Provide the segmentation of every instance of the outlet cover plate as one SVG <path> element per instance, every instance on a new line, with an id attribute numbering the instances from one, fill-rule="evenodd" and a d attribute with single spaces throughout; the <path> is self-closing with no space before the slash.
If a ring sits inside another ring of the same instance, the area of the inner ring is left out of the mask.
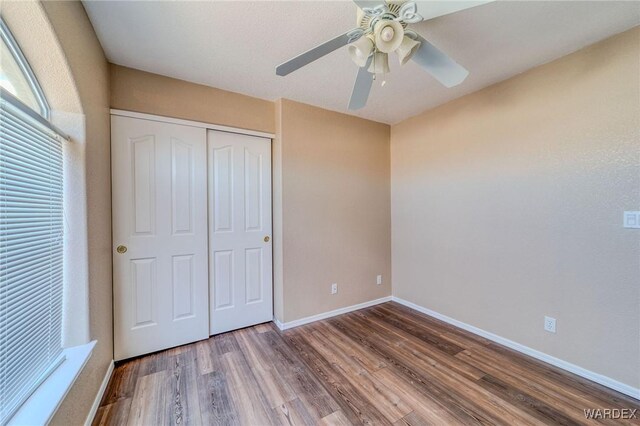
<path id="1" fill-rule="evenodd" d="M 625 211 L 623 218 L 623 227 L 626 228 L 636 229 L 640 229 L 640 211 Z"/>
<path id="2" fill-rule="evenodd" d="M 551 317 L 545 316 L 544 321 L 544 330 L 552 333 L 556 333 L 556 319 Z"/>

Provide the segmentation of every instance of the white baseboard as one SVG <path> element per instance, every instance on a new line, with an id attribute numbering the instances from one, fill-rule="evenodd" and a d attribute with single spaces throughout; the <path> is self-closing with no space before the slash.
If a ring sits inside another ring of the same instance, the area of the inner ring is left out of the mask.
<path id="1" fill-rule="evenodd" d="M 280 330 L 285 330 L 303 325 L 332 317 L 357 310 L 383 303 L 393 300 L 391 296 L 381 298 L 354 305 L 315 315 L 284 323 L 274 318 L 273 321 Z"/>
<path id="2" fill-rule="evenodd" d="M 97 412 L 104 394 L 106 390 L 114 369 L 114 361 L 112 360 L 110 364 L 104 377 L 95 399 L 93 403 L 90 411 L 85 421 L 85 426 L 90 426 L 95 418 Z"/>
<path id="3" fill-rule="evenodd" d="M 603 375 L 599 374 L 552 356 L 513 341 L 457 320 L 395 296 L 390 299 L 398 303 L 425 314 L 492 341 L 567 371 L 602 385 L 624 394 L 640 400 L 640 389 L 636 388 Z"/>
<path id="4" fill-rule="evenodd" d="M 281 330 L 284 330 L 285 328 L 285 327 L 284 323 L 283 323 L 276 318 L 274 316 L 273 321 L 277 327 Z"/>

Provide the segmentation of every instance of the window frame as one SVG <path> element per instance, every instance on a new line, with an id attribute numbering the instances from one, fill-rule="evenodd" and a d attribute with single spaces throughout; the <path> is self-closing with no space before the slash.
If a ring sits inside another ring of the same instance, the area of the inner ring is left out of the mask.
<path id="1" fill-rule="evenodd" d="M 51 123 L 50 121 L 27 105 L 4 88 L 0 87 L 0 97 L 9 103 L 14 107 L 23 113 L 57 134 L 57 136 L 67 141 L 71 141 L 71 137 Z M 2 22 L 1 17 L 0 22 Z"/>
<path id="2" fill-rule="evenodd" d="M 50 108 L 43 91 L 21 50 L 19 46 L 8 27 L 0 15 L 0 37 L 7 46 L 25 78 L 26 78 L 39 106 L 40 111 L 35 111 L 42 117 L 47 120 L 50 118 Z M 33 111 L 31 108 L 27 107 L 29 110 Z M 21 101 L 20 104 L 24 105 Z M 3 92 L 3 98 L 5 93 Z"/>

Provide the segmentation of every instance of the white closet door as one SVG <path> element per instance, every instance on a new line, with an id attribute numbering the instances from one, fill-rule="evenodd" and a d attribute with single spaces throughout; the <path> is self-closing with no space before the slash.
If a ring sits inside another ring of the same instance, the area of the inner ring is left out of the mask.
<path id="1" fill-rule="evenodd" d="M 272 286 L 271 199 L 271 140 L 263 138 L 209 130 L 208 135 L 209 201 L 209 212 L 210 318 L 211 335 L 273 320 Z"/>
<path id="2" fill-rule="evenodd" d="M 117 116 L 112 116 L 112 169 L 114 304 L 114 358 L 119 360 L 208 338 L 208 291 L 206 177 L 206 129 Z"/>

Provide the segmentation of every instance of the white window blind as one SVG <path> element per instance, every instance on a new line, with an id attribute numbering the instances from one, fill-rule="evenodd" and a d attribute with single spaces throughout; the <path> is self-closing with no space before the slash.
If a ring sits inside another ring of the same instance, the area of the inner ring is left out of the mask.
<path id="1" fill-rule="evenodd" d="M 0 103 L 0 424 L 5 424 L 20 406 L 62 360 L 61 333 L 63 278 L 63 174 L 62 139 L 42 121 L 26 113 L 24 105 L 3 93 Z"/>

